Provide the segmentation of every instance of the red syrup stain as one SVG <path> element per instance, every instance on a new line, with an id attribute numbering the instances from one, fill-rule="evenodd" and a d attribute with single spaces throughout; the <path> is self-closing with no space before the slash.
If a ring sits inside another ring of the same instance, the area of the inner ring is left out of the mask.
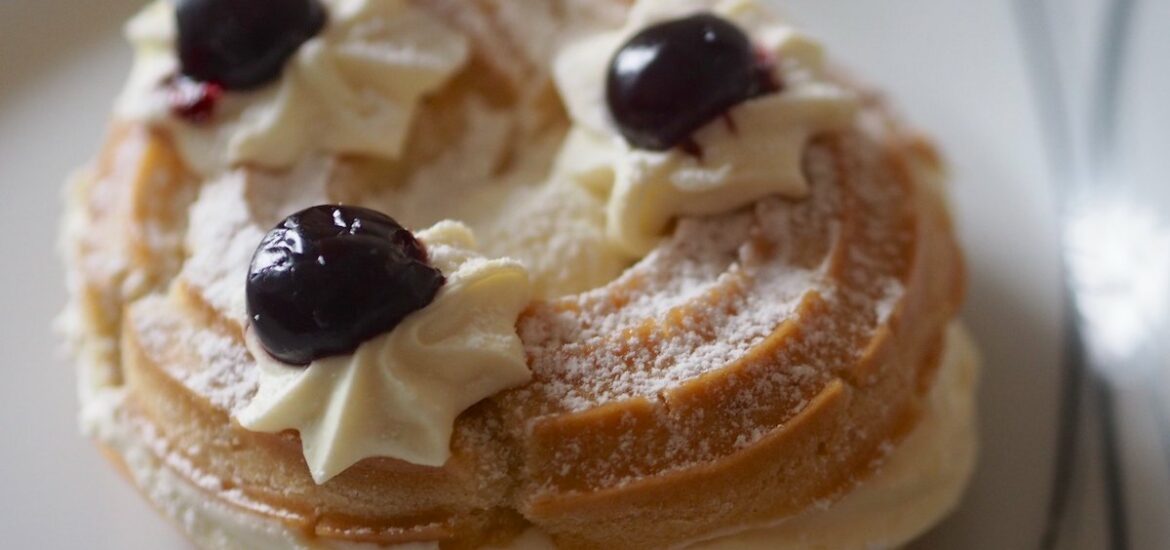
<path id="1" fill-rule="evenodd" d="M 784 84 L 780 79 L 779 75 L 776 69 L 778 61 L 775 55 L 761 48 L 755 48 L 757 88 L 755 96 L 782 92 Z"/>
<path id="2" fill-rule="evenodd" d="M 168 104 L 173 115 L 194 124 L 202 124 L 208 122 L 214 117 L 216 108 L 224 93 L 224 88 L 220 85 L 215 83 L 201 82 L 182 76 L 174 76 L 166 80 L 163 85 L 167 93 Z"/>
<path id="3" fill-rule="evenodd" d="M 704 152 L 702 146 L 695 140 L 693 136 L 686 136 L 677 146 L 679 150 L 691 157 L 701 164 L 703 161 Z"/>
<path id="4" fill-rule="evenodd" d="M 734 135 L 738 135 L 738 127 L 733 116 L 732 116 L 730 111 L 722 113 L 721 117 L 723 121 L 729 132 Z"/>
<path id="5" fill-rule="evenodd" d="M 777 61 L 776 57 L 762 48 L 757 48 L 755 52 L 756 62 L 756 88 L 751 97 L 756 97 L 781 92 L 784 86 L 776 71 Z M 704 153 L 703 148 L 691 135 L 677 145 L 678 149 L 700 163 L 703 163 Z M 729 109 L 720 115 L 729 132 L 738 136 L 738 126 Z"/>

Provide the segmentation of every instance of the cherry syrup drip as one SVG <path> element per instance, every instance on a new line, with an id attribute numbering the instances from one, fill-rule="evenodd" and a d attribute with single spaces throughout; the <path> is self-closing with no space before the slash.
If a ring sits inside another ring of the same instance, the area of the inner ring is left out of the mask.
<path id="1" fill-rule="evenodd" d="M 174 76 L 165 81 L 163 85 L 167 93 L 167 97 L 170 109 L 173 115 L 194 124 L 200 124 L 208 122 L 214 117 L 217 106 L 224 93 L 224 88 L 216 83 L 200 82 L 181 76 Z"/>
<path id="2" fill-rule="evenodd" d="M 755 56 L 755 68 L 757 87 L 756 95 L 765 95 L 782 92 L 784 88 L 784 84 L 781 80 L 777 70 L 778 60 L 775 55 L 761 48 L 756 48 L 754 52 Z"/>
<path id="3" fill-rule="evenodd" d="M 759 88 L 759 94 L 763 95 L 780 92 L 784 87 L 779 80 L 775 70 L 776 62 L 775 57 L 761 49 L 756 49 L 756 75 Z M 704 156 L 703 147 L 694 139 L 693 135 L 688 135 L 675 146 L 684 153 L 702 163 Z M 727 110 L 720 115 L 729 132 L 734 135 L 738 135 L 738 126 L 730 110 Z"/>

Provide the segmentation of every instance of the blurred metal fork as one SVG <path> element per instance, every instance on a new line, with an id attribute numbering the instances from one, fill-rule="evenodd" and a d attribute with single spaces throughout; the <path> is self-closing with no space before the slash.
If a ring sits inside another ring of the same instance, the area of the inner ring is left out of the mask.
<path id="1" fill-rule="evenodd" d="M 1049 518 L 1040 547 L 1045 549 L 1070 547 L 1076 542 L 1066 535 L 1076 485 L 1089 494 L 1101 494 L 1100 508 L 1105 517 L 1105 542 L 1111 549 L 1170 548 L 1170 413 L 1167 314 L 1170 295 L 1170 165 L 1160 180 L 1135 168 L 1142 159 L 1126 153 L 1140 131 L 1132 123 L 1137 110 L 1126 100 L 1138 86 L 1147 86 L 1146 76 L 1136 63 L 1146 60 L 1145 51 L 1170 52 L 1165 25 L 1160 33 L 1134 34 L 1140 16 L 1156 17 L 1151 1 L 1113 0 L 1100 7 L 1083 0 L 1077 7 L 1062 3 L 1063 13 L 1079 7 L 1087 23 L 1096 22 L 1092 7 L 1100 8 L 1102 26 L 1091 32 L 1087 50 L 1079 51 L 1058 42 L 1052 7 L 1041 0 L 1015 0 L 1049 149 L 1062 234 L 1066 312 L 1066 349 L 1061 423 L 1057 440 Z M 1141 108 L 1170 113 L 1170 96 Z M 1170 139 L 1164 139 L 1165 155 L 1170 157 Z M 1100 487 L 1094 487 L 1084 479 L 1100 479 Z"/>

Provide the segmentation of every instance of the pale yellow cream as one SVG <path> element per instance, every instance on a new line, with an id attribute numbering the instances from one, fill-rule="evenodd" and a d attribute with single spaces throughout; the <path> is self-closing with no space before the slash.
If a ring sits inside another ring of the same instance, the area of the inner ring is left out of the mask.
<path id="1" fill-rule="evenodd" d="M 455 222 L 442 222 L 417 234 L 426 247 L 432 263 L 448 278 L 431 305 L 413 313 L 391 331 L 364 343 L 351 355 L 316 360 L 306 368 L 289 366 L 272 359 L 249 332 L 246 344 L 260 367 L 259 391 L 252 401 L 236 418 L 247 429 L 264 432 L 299 431 L 304 454 L 315 482 L 323 483 L 365 457 L 390 457 L 425 466 L 442 466 L 450 456 L 450 439 L 456 417 L 465 409 L 496 392 L 528 382 L 531 375 L 514 323 L 531 298 L 528 277 L 521 263 L 504 259 L 487 259 L 473 252 L 476 243 L 469 229 Z"/>
<path id="2" fill-rule="evenodd" d="M 131 21 L 126 30 L 138 53 L 131 78 L 118 103 L 118 114 L 130 119 L 147 120 L 171 130 L 192 168 L 206 175 L 220 172 L 230 166 L 246 164 L 285 169 L 310 154 L 330 153 L 396 158 L 404 145 L 417 103 L 426 94 L 437 89 L 466 62 L 470 51 L 467 39 L 404 0 L 323 0 L 329 20 L 321 34 L 305 43 L 289 61 L 280 80 L 257 90 L 226 94 L 217 107 L 214 124 L 195 124 L 170 116 L 166 88 L 160 84 L 179 70 L 174 45 L 176 35 L 173 3 L 158 0 Z"/>
<path id="3" fill-rule="evenodd" d="M 737 0 L 715 2 L 664 0 L 640 0 L 632 9 L 625 29 L 588 38 L 567 47 L 554 61 L 554 75 L 562 97 L 577 127 L 567 144 L 579 158 L 570 161 L 585 186 L 608 194 L 607 234 L 630 254 L 643 255 L 653 248 L 673 218 L 685 215 L 707 215 L 730 211 L 774 193 L 796 198 L 807 195 L 807 185 L 801 170 L 802 155 L 810 136 L 852 124 L 858 109 L 854 94 L 829 82 L 824 76 L 820 45 L 782 23 L 756 2 Z M 650 24 L 708 9 L 741 25 L 757 45 L 776 58 L 775 78 L 784 85 L 780 92 L 750 100 L 731 109 L 725 118 L 716 119 L 700 129 L 692 136 L 702 151 L 701 159 L 676 149 L 662 152 L 633 149 L 618 135 L 609 116 L 604 96 L 606 66 L 624 41 Z"/>

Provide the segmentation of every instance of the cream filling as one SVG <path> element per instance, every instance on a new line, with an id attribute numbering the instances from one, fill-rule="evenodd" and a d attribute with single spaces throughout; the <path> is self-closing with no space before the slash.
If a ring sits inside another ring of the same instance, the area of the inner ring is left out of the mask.
<path id="1" fill-rule="evenodd" d="M 235 416 L 244 428 L 262 432 L 299 431 L 308 468 L 316 483 L 323 483 L 365 457 L 390 457 L 425 466 L 441 467 L 450 456 L 450 441 L 456 416 L 473 404 L 500 391 L 526 383 L 531 375 L 514 324 L 531 297 L 527 272 L 517 261 L 485 258 L 474 253 L 475 243 L 470 230 L 456 222 L 444 222 L 417 234 L 426 247 L 432 264 L 448 278 L 431 304 L 405 318 L 396 328 L 361 345 L 353 354 L 316 360 L 306 368 L 286 365 L 270 357 L 250 331 L 246 342 L 260 369 L 259 390 L 251 402 Z"/>
<path id="2" fill-rule="evenodd" d="M 146 120 L 170 130 L 191 166 L 206 176 L 243 164 L 286 169 L 310 154 L 349 154 L 396 159 L 404 145 L 416 106 L 424 95 L 437 89 L 465 63 L 469 54 L 469 41 L 405 0 L 323 0 L 329 19 L 321 34 L 305 43 L 287 63 L 280 80 L 255 91 L 228 92 L 217 107 L 213 122 L 194 124 L 171 116 L 164 80 L 178 73 L 179 65 L 174 47 L 177 33 L 173 3 L 157 0 L 131 21 L 126 32 L 138 52 L 131 78 L 116 106 L 119 115 L 132 120 Z"/>
<path id="3" fill-rule="evenodd" d="M 702 550 L 729 549 L 793 550 L 821 549 L 852 550 L 899 547 L 923 533 L 956 507 L 972 471 L 976 457 L 975 398 L 979 365 L 975 349 L 963 329 L 957 323 L 950 331 L 938 377 L 920 425 L 892 450 L 875 474 L 837 502 L 770 526 L 742 531 L 688 547 Z M 123 389 L 85 387 L 84 370 L 95 366 L 83 363 L 81 420 L 85 432 L 119 453 L 134 481 L 163 512 L 176 521 L 197 546 L 211 550 L 252 550 L 275 549 L 318 550 L 373 550 L 382 546 L 308 538 L 276 521 L 243 512 L 212 498 L 163 465 L 146 442 L 146 435 L 135 430 L 124 416 L 121 404 L 126 395 Z M 533 530 L 501 550 L 546 550 L 554 548 L 548 538 Z M 399 550 L 438 550 L 437 542 L 395 546 Z"/>
<path id="4" fill-rule="evenodd" d="M 583 185 L 608 195 L 607 231 L 611 239 L 632 255 L 643 255 L 652 249 L 675 216 L 707 215 L 730 211 L 774 193 L 800 199 L 808 194 L 807 183 L 802 172 L 802 156 L 808 140 L 816 134 L 851 125 L 859 108 L 854 94 L 825 79 L 820 45 L 779 21 L 758 3 L 750 0 L 714 1 L 640 0 L 634 6 L 623 30 L 596 35 L 566 47 L 554 61 L 555 82 L 577 127 L 567 144 L 580 158 L 571 161 Z M 708 9 L 739 24 L 759 47 L 775 59 L 775 78 L 783 86 L 780 92 L 750 100 L 731 109 L 726 116 L 708 123 L 692 136 L 702 153 L 698 158 L 676 148 L 667 152 L 646 151 L 630 147 L 612 125 L 604 95 L 606 67 L 619 47 L 632 35 L 651 24 Z"/>

